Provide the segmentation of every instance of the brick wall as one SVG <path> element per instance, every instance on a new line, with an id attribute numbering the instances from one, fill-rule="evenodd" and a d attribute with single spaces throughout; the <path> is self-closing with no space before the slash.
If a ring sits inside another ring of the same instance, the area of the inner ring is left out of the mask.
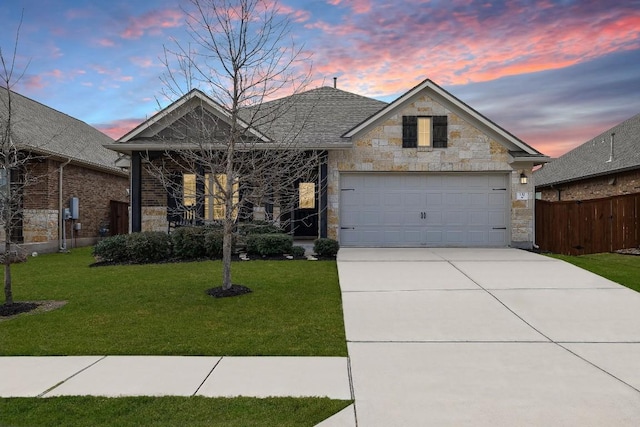
<path id="1" fill-rule="evenodd" d="M 110 208 L 109 204 L 111 200 L 128 202 L 128 196 L 126 191 L 129 186 L 129 180 L 127 176 L 113 174 L 91 169 L 74 164 L 67 164 L 63 170 L 63 186 L 62 199 L 64 208 L 69 208 L 69 200 L 73 197 L 79 198 L 79 219 L 74 222 L 81 223 L 82 228 L 72 236 L 76 238 L 88 238 L 97 237 L 100 226 L 109 222 Z M 37 181 L 25 189 L 23 232 L 25 243 L 42 242 L 58 239 L 59 179 L 59 170 L 61 162 L 49 159 L 33 163 L 30 168 L 32 175 L 38 177 Z M 67 224 L 67 238 L 71 237 L 71 225 L 73 224 L 70 220 Z"/>
<path id="2" fill-rule="evenodd" d="M 631 171 L 599 177 L 593 178 L 571 183 L 562 184 L 553 188 L 547 187 L 541 190 L 541 199 L 547 201 L 557 201 L 586 200 L 629 194 L 640 193 L 640 169 Z"/>
<path id="3" fill-rule="evenodd" d="M 399 172 L 501 172 L 510 174 L 511 190 L 511 241 L 515 246 L 530 247 L 532 241 L 534 196 L 531 180 L 525 186 L 519 183 L 519 170 L 524 170 L 527 176 L 531 176 L 532 164 L 516 165 L 509 164 L 510 157 L 508 151 L 505 147 L 428 96 L 423 95 L 383 123 L 354 140 L 352 149 L 328 152 L 328 236 L 338 240 L 339 226 L 339 203 L 340 199 L 339 180 L 341 172 L 362 171 Z M 448 147 L 444 149 L 421 150 L 420 148 L 402 148 L 402 115 L 448 115 Z M 528 200 L 515 200 L 518 192 L 528 193 Z"/>

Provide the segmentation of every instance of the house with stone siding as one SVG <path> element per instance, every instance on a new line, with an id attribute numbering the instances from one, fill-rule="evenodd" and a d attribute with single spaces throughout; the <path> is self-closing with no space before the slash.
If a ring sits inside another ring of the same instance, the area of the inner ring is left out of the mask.
<path id="1" fill-rule="evenodd" d="M 365 247 L 533 247 L 534 190 L 531 177 L 533 167 L 548 161 L 546 157 L 427 78 L 390 104 L 331 87 L 320 87 L 295 96 L 296 108 L 274 120 L 269 128 L 252 130 L 266 139 L 278 140 L 278 128 L 288 128 L 300 117 L 305 117 L 305 125 L 298 133 L 298 147 L 318 155 L 317 173 L 312 181 L 299 183 L 299 204 L 289 212 L 280 212 L 277 206 L 252 206 L 254 219 L 264 219 L 267 212 L 275 222 L 285 215 L 289 221 L 289 231 L 297 238 L 329 237 L 338 240 L 342 246 Z M 144 167 L 151 157 L 158 159 L 184 144 L 185 140 L 172 139 L 172 126 L 184 126 L 184 117 L 197 109 L 220 110 L 221 106 L 200 91 L 193 90 L 107 147 L 131 157 L 131 218 L 133 231 L 154 230 L 169 231 L 174 220 L 171 207 L 176 204 L 176 194 L 170 191 Z M 185 176 L 173 182 L 192 188 L 192 178 Z M 202 221 L 212 220 L 214 209 Z M 203 198 L 190 196 L 190 203 Z"/>
<path id="2" fill-rule="evenodd" d="M 539 198 L 546 201 L 561 201 L 588 200 L 630 194 L 640 193 L 640 113 L 609 129 L 547 164 L 534 172 L 536 191 Z"/>
<path id="3" fill-rule="evenodd" d="M 11 92 L 13 142 L 18 149 L 29 155 L 30 159 L 25 169 L 25 174 L 36 180 L 23 188 L 21 214 L 12 240 L 29 251 L 50 252 L 65 247 L 85 246 L 95 243 L 101 233 L 128 232 L 128 218 L 114 218 L 114 211 L 122 216 L 127 214 L 129 180 L 127 172 L 115 164 L 121 156 L 103 146 L 114 141 L 88 124 L 15 92 Z M 0 121 L 6 121 L 8 93 L 4 88 L 0 93 Z M 120 229 L 110 229 L 111 223 L 119 225 Z"/>

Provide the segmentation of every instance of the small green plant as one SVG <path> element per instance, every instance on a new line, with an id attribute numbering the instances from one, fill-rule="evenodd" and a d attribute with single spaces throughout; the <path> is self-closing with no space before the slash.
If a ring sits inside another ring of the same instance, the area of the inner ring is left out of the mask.
<path id="1" fill-rule="evenodd" d="M 167 260 L 170 256 L 171 252 L 171 241 L 169 236 L 163 232 L 152 232 L 148 231 L 128 235 L 127 246 L 128 260 L 133 263 L 149 263 Z"/>
<path id="2" fill-rule="evenodd" d="M 128 260 L 127 243 L 128 235 L 114 235 L 106 238 L 98 242 L 93 249 L 93 255 L 105 261 L 118 262 L 123 262 Z"/>
<path id="3" fill-rule="evenodd" d="M 298 258 L 303 257 L 304 257 L 305 253 L 305 248 L 301 246 L 293 246 L 291 250 L 291 255 Z"/>
<path id="4" fill-rule="evenodd" d="M 179 227 L 171 232 L 171 238 L 173 246 L 173 253 L 176 258 L 186 260 L 190 260 L 204 258 L 207 254 L 207 247 L 205 243 L 205 229 L 202 227 Z"/>
<path id="5" fill-rule="evenodd" d="M 284 234 L 253 234 L 248 236 L 246 240 L 247 246 L 247 252 L 264 256 L 275 255 L 280 255 L 292 252 L 293 239 L 290 235 Z"/>
<path id="6" fill-rule="evenodd" d="M 169 236 L 165 233 L 161 232 L 141 232 L 125 235 L 119 235 L 108 237 L 101 241 L 94 247 L 93 254 L 105 261 L 117 262 L 146 263 L 162 261 L 169 258 L 171 251 L 171 244 Z"/>
<path id="7" fill-rule="evenodd" d="M 216 229 L 210 229 L 205 232 L 204 237 L 204 243 L 206 254 L 209 258 L 217 259 L 222 258 L 223 252 L 223 240 L 224 234 L 222 230 Z M 234 234 L 232 244 L 234 248 L 236 239 Z"/>
<path id="8" fill-rule="evenodd" d="M 327 238 L 320 238 L 314 241 L 314 253 L 319 256 L 324 257 L 333 257 L 337 255 L 339 248 L 339 244 L 336 240 Z"/>

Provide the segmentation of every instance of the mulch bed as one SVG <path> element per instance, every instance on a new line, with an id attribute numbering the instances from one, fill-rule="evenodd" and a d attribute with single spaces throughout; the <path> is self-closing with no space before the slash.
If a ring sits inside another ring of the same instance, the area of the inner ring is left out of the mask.
<path id="1" fill-rule="evenodd" d="M 223 289 L 222 286 L 211 288 L 206 291 L 207 294 L 216 298 L 220 298 L 238 296 L 253 292 L 252 290 L 246 286 L 233 284 L 229 289 Z"/>
<path id="2" fill-rule="evenodd" d="M 0 321 L 13 318 L 21 314 L 30 313 L 40 313 L 54 310 L 63 306 L 68 302 L 66 301 L 26 301 L 22 302 L 15 302 L 12 304 L 4 304 L 0 305 Z"/>

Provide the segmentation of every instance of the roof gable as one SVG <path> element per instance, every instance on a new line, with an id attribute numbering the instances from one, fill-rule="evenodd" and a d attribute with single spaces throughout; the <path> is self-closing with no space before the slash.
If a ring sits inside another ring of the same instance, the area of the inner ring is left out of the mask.
<path id="1" fill-rule="evenodd" d="M 408 104 L 421 94 L 426 93 L 435 100 L 462 118 L 472 123 L 503 145 L 520 160 L 533 160 L 538 163 L 545 162 L 548 158 L 521 140 L 463 102 L 430 80 L 426 79 L 375 114 L 369 117 L 343 135 L 345 138 L 350 138 L 376 125 Z"/>
<path id="2" fill-rule="evenodd" d="M 640 169 L 640 113 L 629 119 L 609 129 L 547 164 L 542 168 L 534 172 L 535 183 L 537 187 L 546 186 L 585 179 L 633 169 Z"/>
<path id="3" fill-rule="evenodd" d="M 116 141 L 118 143 L 126 143 L 138 140 L 160 139 L 162 140 L 181 139 L 175 135 L 179 128 L 184 128 L 184 123 L 178 122 L 192 113 L 204 112 L 211 117 L 217 118 L 227 125 L 232 122 L 231 115 L 228 110 L 198 89 L 194 89 L 183 96 L 146 120 Z M 253 129 L 249 129 L 250 133 L 254 136 L 264 141 L 269 139 L 265 136 Z M 239 124 L 246 128 L 250 127 L 240 119 Z M 178 129 L 169 130 L 175 123 Z M 187 118 L 186 123 L 192 122 L 192 118 Z M 168 142 L 177 142 L 174 140 Z"/>
<path id="4" fill-rule="evenodd" d="M 12 108 L 13 136 L 16 144 L 19 148 L 33 151 L 43 155 L 57 157 L 63 159 L 69 159 L 87 166 L 118 173 L 123 171 L 114 164 L 120 156 L 103 146 L 114 142 L 111 138 L 86 123 L 38 102 L 12 91 Z M 4 89 L 0 89 L 0 118 L 7 113 L 8 92 Z"/>

